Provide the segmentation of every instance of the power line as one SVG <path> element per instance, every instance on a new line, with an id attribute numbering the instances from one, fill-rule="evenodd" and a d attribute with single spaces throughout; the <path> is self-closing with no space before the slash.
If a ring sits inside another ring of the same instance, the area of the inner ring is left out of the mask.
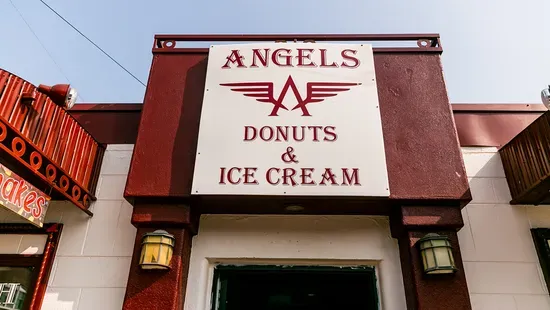
<path id="1" fill-rule="evenodd" d="M 112 57 L 100 47 L 79 30 L 68 21 L 55 10 L 42 0 L 39 1 L 42 3 L 49 9 L 66 23 L 83 37 L 93 45 L 116 64 L 131 76 L 137 81 L 145 87 L 146 86 L 144 83 L 128 70 Z"/>
<path id="2" fill-rule="evenodd" d="M 59 64 L 57 63 L 52 55 L 43 43 L 30 25 L 19 10 L 15 5 L 12 0 L 9 0 L 9 1 L 14 9 L 23 21 L 45 51 L 63 76 L 64 76 L 69 83 L 71 83 L 70 79 L 68 77 L 64 72 Z M 78 94 L 79 97 L 84 101 L 83 97 Z"/>

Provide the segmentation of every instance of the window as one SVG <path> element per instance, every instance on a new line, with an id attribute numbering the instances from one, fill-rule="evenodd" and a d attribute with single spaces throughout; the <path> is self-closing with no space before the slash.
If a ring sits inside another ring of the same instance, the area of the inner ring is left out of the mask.
<path id="1" fill-rule="evenodd" d="M 550 229 L 542 228 L 531 229 L 531 230 L 534 241 L 535 246 L 541 266 L 546 283 L 546 284 L 550 292 Z"/>
<path id="2" fill-rule="evenodd" d="M 375 310 L 379 309 L 375 272 L 373 267 L 356 267 L 284 266 L 216 266 L 214 274 L 214 281 L 212 310 L 311 310 L 356 309 Z"/>
<path id="3" fill-rule="evenodd" d="M 26 249 L 20 249 L 12 254 L 0 254 L 0 310 L 36 310 L 40 309 L 43 297 L 45 293 L 50 271 L 62 228 L 62 224 L 47 224 L 42 228 L 37 228 L 31 225 L 19 224 L 0 224 L 0 235 L 14 235 L 14 242 L 24 239 L 17 239 L 27 237 L 29 241 L 33 235 L 43 235 L 41 236 L 35 236 L 33 240 L 41 240 L 44 246 L 43 251 L 29 251 Z"/>
<path id="4" fill-rule="evenodd" d="M 24 302 L 26 300 L 28 288 L 32 287 L 33 273 L 33 267 L 0 267 L 0 309 L 18 310 L 23 309 Z"/>

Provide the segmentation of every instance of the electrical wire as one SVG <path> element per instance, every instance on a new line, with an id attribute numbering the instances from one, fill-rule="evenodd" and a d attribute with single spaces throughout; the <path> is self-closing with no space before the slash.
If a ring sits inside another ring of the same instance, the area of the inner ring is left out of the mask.
<path id="1" fill-rule="evenodd" d="M 37 40 L 49 57 L 61 73 L 69 83 L 71 83 L 70 79 L 68 77 L 64 72 L 61 67 L 56 61 L 55 59 L 43 43 L 30 25 L 19 10 L 15 5 L 12 0 L 9 0 L 9 1 L 14 9 L 26 25 L 30 31 Z M 79 93 L 78 95 L 83 101 L 84 99 Z"/>
<path id="2" fill-rule="evenodd" d="M 145 87 L 146 87 L 145 83 L 144 83 L 138 78 L 123 66 L 111 56 L 95 43 L 79 30 L 55 10 L 42 0 L 39 1 L 44 5 L 61 19 L 78 33 L 84 38 L 97 48 L 99 50 L 116 64 L 122 69 L 135 79 L 138 82 Z"/>

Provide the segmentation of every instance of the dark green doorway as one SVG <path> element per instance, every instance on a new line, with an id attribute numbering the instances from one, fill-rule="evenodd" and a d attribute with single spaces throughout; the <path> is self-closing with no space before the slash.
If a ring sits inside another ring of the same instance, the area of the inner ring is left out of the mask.
<path id="1" fill-rule="evenodd" d="M 274 266 L 216 266 L 214 276 L 213 301 L 212 310 L 358 310 L 378 310 L 378 301 L 375 272 L 373 267 L 332 267 Z"/>

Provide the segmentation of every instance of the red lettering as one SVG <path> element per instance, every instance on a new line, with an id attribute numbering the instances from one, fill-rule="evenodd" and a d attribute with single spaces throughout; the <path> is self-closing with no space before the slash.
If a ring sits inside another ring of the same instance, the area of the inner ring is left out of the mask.
<path id="1" fill-rule="evenodd" d="M 21 200 L 22 196 L 27 189 L 28 191 L 28 185 L 27 187 L 24 180 L 21 180 L 15 194 L 15 198 L 13 202 L 16 206 L 20 206 L 21 204 Z"/>
<path id="2" fill-rule="evenodd" d="M 220 179 L 219 184 L 226 184 L 225 181 L 225 169 L 227 168 L 223 167 L 220 167 Z"/>
<path id="3" fill-rule="evenodd" d="M 291 51 L 292 50 L 288 49 L 281 48 L 276 50 L 275 50 L 273 54 L 272 55 L 272 61 L 275 65 L 284 67 L 288 67 L 288 66 L 292 67 L 292 56 L 290 55 Z M 279 58 L 281 58 L 282 57 L 285 61 L 282 65 L 279 61 Z M 288 54 L 282 55 L 281 56 L 281 52 L 285 52 Z"/>
<path id="4" fill-rule="evenodd" d="M 351 54 L 356 55 L 357 51 L 355 50 L 346 49 L 341 52 L 341 55 L 344 60 L 342 63 L 342 67 L 352 68 L 356 68 L 358 67 L 360 63 L 359 59 L 353 56 L 348 55 L 348 53 L 353 53 Z M 351 65 L 346 63 L 346 60 L 348 60 L 352 62 L 353 64 Z"/>
<path id="5" fill-rule="evenodd" d="M 236 63 L 238 68 L 242 68 L 242 67 L 246 68 L 246 67 L 243 63 L 244 57 L 240 55 L 240 51 L 238 50 L 232 50 L 231 54 L 226 58 L 227 60 L 224 66 L 222 66 L 222 69 L 225 69 L 230 68 L 230 63 L 234 64 Z"/>
<path id="6" fill-rule="evenodd" d="M 244 183 L 242 184 L 258 184 L 258 181 L 254 179 L 254 173 L 256 172 L 257 168 L 251 168 L 245 167 L 244 170 Z"/>
<path id="7" fill-rule="evenodd" d="M 351 175 L 351 177 L 348 173 L 348 168 L 342 168 L 343 180 L 342 185 L 356 185 L 360 186 L 359 177 L 358 172 L 359 174 L 359 170 L 358 168 L 354 168 L 352 169 L 353 171 Z"/>
<path id="8" fill-rule="evenodd" d="M 286 185 L 290 185 L 295 186 L 299 184 L 294 180 L 294 176 L 296 173 L 296 171 L 292 168 L 284 168 L 283 171 L 283 184 Z"/>
<path id="9" fill-rule="evenodd" d="M 312 177 L 311 175 L 314 170 L 314 168 L 302 168 L 301 171 L 301 184 L 304 185 L 314 185 L 317 183 L 311 179 Z"/>
<path id="10" fill-rule="evenodd" d="M 16 181 L 12 178 L 8 178 L 2 187 L 2 197 L 6 200 L 10 202 L 13 202 L 13 197 L 16 191 L 16 186 L 18 185 L 18 181 Z"/>
<path id="11" fill-rule="evenodd" d="M 259 66 L 256 64 L 256 60 L 259 60 L 263 67 L 268 67 L 269 55 L 269 53 L 270 49 L 266 49 L 268 48 L 264 49 L 264 55 L 260 54 L 260 50 L 258 49 L 253 49 L 253 58 L 251 67 L 257 68 Z"/>
<path id="12" fill-rule="evenodd" d="M 282 141 L 289 142 L 287 141 L 301 142 L 307 139 L 316 142 L 322 141 L 329 142 L 333 142 L 337 140 L 336 127 L 334 126 L 264 126 L 260 128 L 257 128 L 253 126 L 244 126 L 244 134 L 243 141 L 253 141 L 258 138 L 266 142 L 273 141 L 281 142 Z"/>
<path id="13" fill-rule="evenodd" d="M 24 198 L 23 208 L 25 212 L 31 212 L 31 210 L 30 205 L 35 202 L 35 201 L 37 197 L 37 193 L 33 191 L 32 191 Z"/>
<path id="14" fill-rule="evenodd" d="M 324 132 L 326 136 L 324 139 L 324 141 L 332 142 L 337 140 L 337 135 L 335 131 L 337 129 L 333 126 L 327 126 L 324 128 Z"/>
<path id="15" fill-rule="evenodd" d="M 310 67 L 316 67 L 317 65 L 313 62 L 311 60 L 311 53 L 315 52 L 314 51 L 314 49 L 306 49 L 298 48 L 298 56 L 296 56 L 298 62 L 297 66 Z M 309 63 L 304 63 L 304 60 L 309 60 Z M 310 54 L 305 54 L 305 52 L 307 52 Z"/>
<path id="16" fill-rule="evenodd" d="M 316 142 L 320 141 L 318 139 L 318 130 L 320 130 L 324 128 L 321 126 L 308 126 L 308 129 L 313 129 L 313 140 L 311 140 Z"/>
<path id="17" fill-rule="evenodd" d="M 280 180 L 279 177 L 276 182 L 273 182 L 271 178 L 271 172 L 276 171 L 278 174 L 280 171 L 280 169 L 278 168 L 271 168 L 267 170 L 266 175 L 266 179 L 268 183 L 272 185 L 276 185 L 279 184 Z"/>
<path id="18" fill-rule="evenodd" d="M 31 213 L 33 217 L 38 218 L 40 218 L 44 206 L 46 202 L 45 198 L 43 197 L 39 197 L 36 201 L 36 205 L 33 209 Z"/>
<path id="19" fill-rule="evenodd" d="M 331 168 L 324 168 L 322 175 L 315 174 L 315 168 L 300 168 L 300 170 L 293 168 L 279 168 L 271 167 L 266 172 L 266 180 L 271 185 L 278 185 L 278 184 L 295 186 L 300 185 L 329 185 L 336 186 L 341 185 L 354 186 L 361 186 L 359 178 L 359 168 L 341 168 L 342 174 L 342 179 L 341 184 L 339 184 L 340 179 L 340 175 L 336 175 Z M 319 183 L 315 182 L 319 180 L 321 181 Z"/>
<path id="20" fill-rule="evenodd" d="M 251 126 L 245 126 L 244 129 L 245 129 L 244 140 L 242 141 L 251 141 L 255 140 L 257 135 L 257 131 L 255 127 Z M 252 130 L 252 132 L 251 136 L 249 136 L 249 130 Z"/>
<path id="21" fill-rule="evenodd" d="M 320 183 L 320 185 L 328 185 L 324 183 L 326 182 L 324 181 L 330 181 L 331 183 L 331 185 L 338 185 L 335 178 L 335 174 L 333 173 L 332 172 L 330 168 L 325 168 L 325 171 L 322 176 L 322 180 Z"/>
<path id="22" fill-rule="evenodd" d="M 317 67 L 326 68 L 336 68 L 340 67 L 351 68 L 356 68 L 360 66 L 360 61 L 357 55 L 358 51 L 351 49 L 343 49 L 337 54 L 330 54 L 327 49 L 321 49 L 317 50 L 313 48 L 279 48 L 272 51 L 268 48 L 256 48 L 252 50 L 251 60 L 244 58 L 239 49 L 231 50 L 230 54 L 226 57 L 226 62 L 222 67 L 223 69 L 236 68 L 247 68 L 247 64 L 250 68 L 269 67 L 270 62 L 277 66 L 284 67 L 294 67 L 292 66 L 313 68 Z M 338 57 L 338 61 L 333 61 L 329 56 Z"/>
<path id="23" fill-rule="evenodd" d="M 235 167 L 233 167 L 228 170 L 227 177 L 228 182 L 233 185 L 239 184 L 241 180 L 241 178 L 239 175 L 238 180 L 234 181 L 233 180 L 232 176 L 234 171 L 236 171 L 239 173 L 241 172 L 241 168 Z"/>
<path id="24" fill-rule="evenodd" d="M 327 50 L 325 49 L 320 49 L 321 55 L 321 63 L 320 67 L 338 67 L 338 65 L 334 62 L 331 63 L 333 64 L 327 65 L 327 54 L 326 56 Z"/>
<path id="25" fill-rule="evenodd" d="M 293 137 L 294 141 L 298 142 L 302 142 L 304 140 L 305 134 L 305 128 L 304 126 L 300 126 L 301 132 L 301 138 L 298 138 L 299 134 L 298 133 L 298 126 L 292 126 L 293 132 Z"/>
<path id="26" fill-rule="evenodd" d="M 273 128 L 272 128 L 269 126 L 265 126 L 261 128 L 260 133 L 260 137 L 262 140 L 267 142 L 272 140 L 274 136 L 274 133 Z M 266 135 L 266 131 L 268 132 Z"/>
<path id="27" fill-rule="evenodd" d="M 288 141 L 288 126 L 277 126 L 276 129 L 277 130 L 276 137 L 275 141 Z M 283 130 L 284 128 L 284 132 Z"/>

